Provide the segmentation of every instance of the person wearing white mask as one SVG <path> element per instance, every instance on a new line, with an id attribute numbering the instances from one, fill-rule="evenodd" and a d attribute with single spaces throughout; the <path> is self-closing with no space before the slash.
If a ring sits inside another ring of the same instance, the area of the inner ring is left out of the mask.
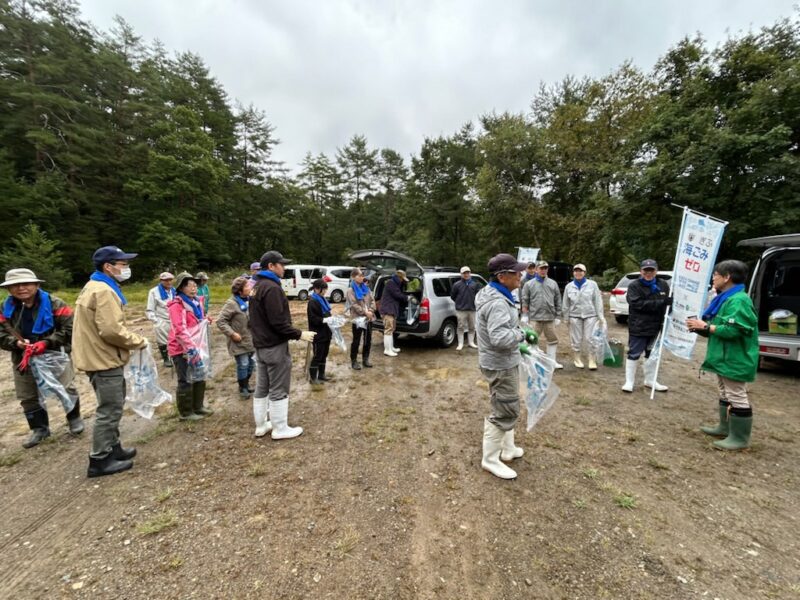
<path id="1" fill-rule="evenodd" d="M 73 328 L 73 361 L 76 368 L 86 372 L 95 391 L 97 402 L 88 477 L 104 476 L 130 469 L 137 450 L 123 448 L 119 439 L 119 425 L 122 416 L 126 390 L 123 368 L 129 359 L 131 350 L 145 347 L 148 343 L 144 337 L 127 328 L 123 310 L 127 302 L 118 284 L 131 278 L 129 263 L 137 254 L 125 253 L 119 247 L 108 246 L 97 249 L 92 258 L 96 270 L 77 297 Z"/>

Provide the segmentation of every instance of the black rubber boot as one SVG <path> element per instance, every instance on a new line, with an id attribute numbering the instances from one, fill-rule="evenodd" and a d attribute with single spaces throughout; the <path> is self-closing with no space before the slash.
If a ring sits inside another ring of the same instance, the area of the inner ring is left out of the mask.
<path id="1" fill-rule="evenodd" d="M 326 375 L 326 365 L 323 365 L 319 367 L 319 370 L 318 377 L 321 381 L 326 382 L 334 381 L 333 380 L 333 378 Z"/>
<path id="2" fill-rule="evenodd" d="M 323 380 L 321 380 L 319 371 L 321 370 L 317 367 L 310 367 L 309 369 L 310 381 L 311 385 L 323 385 Z"/>
<path id="3" fill-rule="evenodd" d="M 27 440 L 22 445 L 25 449 L 34 447 L 50 436 L 48 413 L 43 409 L 39 409 L 29 413 L 24 414 L 31 430 L 31 434 Z"/>
<path id="4" fill-rule="evenodd" d="M 362 363 L 364 367 L 368 368 L 372 368 L 373 366 L 369 359 L 369 355 L 364 355 L 363 358 Z"/>
<path id="5" fill-rule="evenodd" d="M 204 400 L 206 385 L 205 381 L 194 382 L 191 389 L 193 411 L 196 415 L 200 415 L 202 417 L 213 414 L 214 411 L 204 405 Z"/>
<path id="6" fill-rule="evenodd" d="M 172 368 L 173 364 L 169 356 L 168 351 L 168 347 L 164 345 L 159 345 L 159 350 L 163 360 L 163 366 L 167 368 Z"/>
<path id="7" fill-rule="evenodd" d="M 179 419 L 183 421 L 196 421 L 204 418 L 200 415 L 194 414 L 193 409 L 192 391 L 190 387 L 183 388 L 179 387 L 176 393 L 176 402 L 179 414 Z"/>
<path id="8" fill-rule="evenodd" d="M 78 397 L 73 408 L 66 416 L 70 433 L 74 435 L 78 435 L 84 431 L 85 426 L 80 414 L 80 400 Z"/>
<path id="9" fill-rule="evenodd" d="M 126 448 L 122 447 L 120 442 L 117 442 L 112 448 L 111 455 L 114 459 L 120 461 L 133 459 L 136 456 L 137 452 L 135 448 Z"/>
<path id="10" fill-rule="evenodd" d="M 249 388 L 247 383 L 248 379 L 239 379 L 237 381 L 239 388 L 239 396 L 241 400 L 248 400 L 250 397 L 252 392 Z"/>
<path id="11" fill-rule="evenodd" d="M 361 370 L 362 367 L 361 366 L 358 362 L 357 360 L 352 360 L 351 363 L 351 368 L 354 370 Z"/>
<path id="12" fill-rule="evenodd" d="M 130 469 L 133 465 L 132 460 L 118 460 L 113 457 L 112 453 L 101 459 L 90 457 L 90 461 L 87 473 L 88 478 L 100 477 L 113 474 Z"/>

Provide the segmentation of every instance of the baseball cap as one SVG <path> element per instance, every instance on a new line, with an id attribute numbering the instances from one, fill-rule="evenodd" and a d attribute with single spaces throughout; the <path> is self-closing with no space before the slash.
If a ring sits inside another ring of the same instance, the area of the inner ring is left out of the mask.
<path id="1" fill-rule="evenodd" d="M 276 251 L 268 251 L 261 257 L 260 262 L 260 267 L 267 268 L 269 264 L 288 264 L 293 262 L 289 259 L 284 258 L 280 252 Z"/>
<path id="2" fill-rule="evenodd" d="M 525 270 L 527 266 L 527 263 L 519 262 L 511 254 L 501 253 L 491 258 L 488 263 L 488 270 L 492 273 L 497 273 L 505 271 L 521 272 Z"/>
<path id="3" fill-rule="evenodd" d="M 544 260 L 536 262 L 536 266 L 537 268 L 544 267 L 548 267 L 549 265 L 550 264 L 546 261 Z"/>
<path id="4" fill-rule="evenodd" d="M 209 278 L 206 272 L 201 271 L 196 274 L 195 278 L 198 280 L 208 280 Z"/>
<path id="5" fill-rule="evenodd" d="M 643 269 L 656 269 L 657 271 L 658 267 L 657 262 L 653 259 L 644 259 L 640 264 L 640 268 Z"/>
<path id="6" fill-rule="evenodd" d="M 579 269 L 585 272 L 587 271 L 586 267 L 584 264 L 580 263 L 576 264 L 575 264 L 573 268 L 573 271 Z"/>
<path id="7" fill-rule="evenodd" d="M 462 274 L 466 272 L 471 272 L 471 269 L 467 266 L 463 266 L 462 268 L 461 266 L 460 273 Z"/>
<path id="8" fill-rule="evenodd" d="M 396 271 L 396 275 L 402 280 L 406 282 L 408 281 L 408 278 L 405 271 L 399 269 Z"/>
<path id="9" fill-rule="evenodd" d="M 139 256 L 135 253 L 126 253 L 118 247 L 114 246 L 104 246 L 95 251 L 92 257 L 93 265 L 99 270 L 103 264 L 123 260 L 127 261 Z"/>
<path id="10" fill-rule="evenodd" d="M 261 269 L 261 263 L 259 262 L 254 262 L 249 266 L 250 270 L 259 269 Z"/>
<path id="11" fill-rule="evenodd" d="M 167 280 L 174 279 L 174 275 L 172 273 L 168 272 L 162 272 L 159 277 L 159 280 Z"/>

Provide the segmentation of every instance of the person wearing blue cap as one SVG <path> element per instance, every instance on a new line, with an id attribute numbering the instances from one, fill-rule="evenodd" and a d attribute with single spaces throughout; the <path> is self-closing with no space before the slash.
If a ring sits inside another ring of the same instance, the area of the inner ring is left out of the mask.
<path id="1" fill-rule="evenodd" d="M 657 278 L 658 263 L 652 259 L 645 259 L 640 264 L 640 277 L 630 283 L 626 296 L 629 307 L 628 327 L 629 331 L 629 345 L 626 363 L 626 378 L 621 390 L 633 393 L 637 368 L 642 353 L 647 359 L 662 327 L 664 316 L 672 301 L 668 284 L 662 279 Z M 654 371 L 655 367 L 648 366 L 647 361 L 643 361 L 644 385 L 660 392 L 668 391 L 668 387 L 655 381 Z"/>
<path id="2" fill-rule="evenodd" d="M 138 255 L 124 252 L 116 246 L 106 246 L 96 250 L 92 258 L 96 270 L 80 293 L 76 301 L 73 331 L 73 359 L 75 367 L 86 372 L 95 391 L 97 404 L 90 461 L 87 473 L 88 477 L 97 477 L 112 474 L 132 468 L 136 450 L 122 447 L 119 437 L 119 425 L 122 416 L 126 390 L 123 368 L 129 359 L 131 350 L 145 347 L 148 343 L 144 337 L 127 328 L 123 310 L 127 301 L 119 285 L 131 277 L 129 262 Z"/>

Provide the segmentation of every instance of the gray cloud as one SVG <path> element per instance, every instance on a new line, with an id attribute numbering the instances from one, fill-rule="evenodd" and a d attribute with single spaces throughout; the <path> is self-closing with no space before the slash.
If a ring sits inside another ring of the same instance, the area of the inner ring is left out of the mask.
<path id="1" fill-rule="evenodd" d="M 342 0 L 278 2 L 271 0 L 169 0 L 82 0 L 83 16 L 102 29 L 110 29 L 114 14 L 122 15 L 146 40 L 160 39 L 171 52 L 190 50 L 200 55 L 233 99 L 263 108 L 282 142 L 275 156 L 295 168 L 306 152 L 332 154 L 355 133 L 365 134 L 372 147 L 391 147 L 406 156 L 417 152 L 425 136 L 449 135 L 465 123 L 489 111 L 526 111 L 541 82 L 553 83 L 567 76 L 604 76 L 628 59 L 647 71 L 679 38 L 701 32 L 712 47 L 738 31 L 758 28 L 793 15 L 793 0 L 759 2 L 722 0 L 655 2 L 620 0 L 613 2 L 507 0 L 503 2 L 398 0 L 382 2 Z"/>

